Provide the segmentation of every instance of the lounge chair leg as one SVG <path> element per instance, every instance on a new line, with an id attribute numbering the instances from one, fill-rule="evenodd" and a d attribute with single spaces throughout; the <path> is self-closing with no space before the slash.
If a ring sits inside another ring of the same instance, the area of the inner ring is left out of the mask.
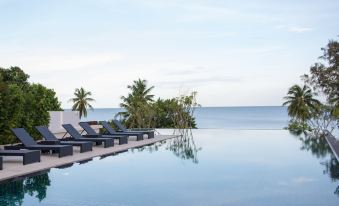
<path id="1" fill-rule="evenodd" d="M 120 137 L 119 140 L 119 145 L 126 144 L 128 144 L 128 137 L 126 136 L 122 137 Z"/>
<path id="2" fill-rule="evenodd" d="M 109 139 L 105 141 L 104 144 L 104 148 L 113 147 L 114 145 L 114 140 L 113 139 Z"/>
<path id="3" fill-rule="evenodd" d="M 148 139 L 153 138 L 154 138 L 154 131 L 150 132 L 148 134 Z"/>
<path id="4" fill-rule="evenodd" d="M 137 137 L 137 141 L 143 140 L 143 134 L 141 133 L 142 134 L 138 134 Z"/>
<path id="5" fill-rule="evenodd" d="M 92 143 L 87 143 L 89 144 L 82 144 L 80 147 L 80 153 L 87 152 L 88 151 L 92 151 Z"/>
<path id="6" fill-rule="evenodd" d="M 40 156 L 40 151 L 35 151 L 37 152 L 28 153 L 30 154 L 25 154 L 23 157 L 23 163 L 24 165 L 33 163 L 38 162 L 42 161 L 41 160 L 40 158 L 41 154 Z"/>
<path id="7" fill-rule="evenodd" d="M 58 152 L 59 152 L 59 158 L 70 155 L 73 155 L 73 147 L 71 146 L 68 147 L 60 148 Z"/>

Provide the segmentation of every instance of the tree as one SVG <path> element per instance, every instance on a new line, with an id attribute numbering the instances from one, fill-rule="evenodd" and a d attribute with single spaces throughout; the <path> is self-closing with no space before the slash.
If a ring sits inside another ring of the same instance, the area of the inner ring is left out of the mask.
<path id="1" fill-rule="evenodd" d="M 154 95 L 150 94 L 154 86 L 147 87 L 147 81 L 138 79 L 126 88 L 130 89 L 130 93 L 126 97 L 122 96 L 121 98 L 123 102 L 119 105 L 126 110 L 115 115 L 122 117 L 122 121 L 127 127 L 134 128 L 196 128 L 195 118 L 193 114 L 195 107 L 199 106 L 196 101 L 196 91 L 187 96 L 183 95 L 176 98 L 168 99 L 160 99 L 159 97 L 157 101 L 153 101 Z"/>
<path id="2" fill-rule="evenodd" d="M 326 46 L 327 47 L 321 48 L 323 54 L 319 57 L 320 61 L 311 66 L 310 70 L 310 74 L 306 74 L 302 76 L 302 79 L 305 83 L 305 91 L 295 86 L 293 86 L 289 91 L 290 96 L 285 97 L 288 101 L 283 104 L 285 105 L 289 105 L 288 110 L 289 114 L 292 118 L 292 121 L 289 126 L 289 129 L 299 127 L 301 123 L 312 130 L 313 135 L 318 136 L 321 134 L 326 134 L 327 131 L 332 132 L 335 127 L 339 127 L 339 42 L 331 39 Z M 318 100 L 314 101 L 312 96 L 314 94 L 321 97 L 325 97 L 325 101 L 320 104 Z M 312 94 L 312 90 L 317 93 Z M 295 122 L 294 120 L 300 120 L 299 122 Z M 302 98 L 309 98 L 308 100 Z"/>
<path id="3" fill-rule="evenodd" d="M 302 88 L 298 85 L 293 85 L 289 90 L 287 94 L 288 94 L 284 99 L 288 100 L 282 104 L 285 106 L 288 105 L 288 115 L 303 124 L 307 120 L 312 118 L 312 111 L 317 111 L 320 104 L 321 104 L 318 100 L 313 98 L 313 94 L 311 89 L 307 86 L 305 84 Z"/>
<path id="4" fill-rule="evenodd" d="M 0 74 L 2 81 L 7 83 L 8 84 L 14 84 L 19 85 L 22 87 L 29 86 L 28 80 L 29 76 L 28 74 L 24 73 L 24 71 L 18 67 L 10 67 L 9 69 L 1 68 L 0 69 Z"/>
<path id="5" fill-rule="evenodd" d="M 28 81 L 29 75 L 24 73 L 25 72 L 18 67 L 11 67 L 8 69 L 0 68 L 0 144 L 5 144 L 14 143 L 16 140 L 9 129 L 16 127 L 24 127 L 32 134 L 35 139 L 41 138 L 33 127 L 37 125 L 48 125 L 49 121 L 49 115 L 48 111 L 57 111 L 61 110 L 60 102 L 58 100 L 55 92 L 51 89 L 49 89 L 40 84 L 30 84 Z"/>
<path id="6" fill-rule="evenodd" d="M 94 99 L 90 97 L 93 94 L 90 92 L 85 91 L 85 89 L 81 87 L 80 89 L 75 89 L 74 95 L 75 97 L 70 99 L 69 101 L 74 103 L 72 107 L 73 112 L 74 111 L 78 111 L 79 113 L 79 118 L 81 119 L 82 116 L 87 117 L 87 112 L 88 108 L 92 110 L 93 110 L 93 108 L 91 104 L 89 103 L 95 101 Z"/>
<path id="7" fill-rule="evenodd" d="M 121 98 L 123 102 L 119 105 L 126 110 L 117 114 L 122 116 L 125 124 L 129 127 L 150 127 L 149 123 L 153 117 L 152 110 L 150 103 L 154 101 L 153 99 L 154 95 L 150 94 L 154 87 L 155 86 L 147 87 L 147 80 L 138 79 L 134 81 L 132 85 L 128 85 L 127 87 L 130 91 L 127 97 L 123 96 Z"/>
<path id="8" fill-rule="evenodd" d="M 332 107 L 332 115 L 337 119 L 339 119 L 339 41 L 330 40 L 326 47 L 320 49 L 323 51 L 323 55 L 318 58 L 323 62 L 318 62 L 313 65 L 310 69 L 310 75 L 306 74 L 302 76 L 303 80 L 317 91 L 322 93 L 326 97 L 328 105 Z"/>

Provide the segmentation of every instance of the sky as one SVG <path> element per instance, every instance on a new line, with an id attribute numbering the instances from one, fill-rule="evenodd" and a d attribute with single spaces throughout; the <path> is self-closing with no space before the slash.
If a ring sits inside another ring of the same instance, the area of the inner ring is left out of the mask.
<path id="1" fill-rule="evenodd" d="M 149 85 L 155 86 L 153 92 L 156 97 L 167 98 L 188 94 L 192 91 L 198 91 L 198 102 L 203 106 L 260 106 L 281 105 L 289 87 L 294 84 L 301 84 L 300 76 L 308 72 L 311 65 L 318 61 L 318 57 L 322 54 L 320 48 L 325 46 L 330 39 L 338 39 L 339 31 L 339 0 L 333 0 L 246 0 L 131 0 L 0 0 L 0 67 L 20 66 L 30 77 L 31 82 L 40 83 L 55 90 L 63 108 L 71 108 L 71 103 L 67 101 L 72 98 L 75 88 L 83 87 L 94 94 L 94 108 L 110 108 L 119 106 L 121 96 L 128 93 L 127 85 L 139 78 L 148 80 Z"/>

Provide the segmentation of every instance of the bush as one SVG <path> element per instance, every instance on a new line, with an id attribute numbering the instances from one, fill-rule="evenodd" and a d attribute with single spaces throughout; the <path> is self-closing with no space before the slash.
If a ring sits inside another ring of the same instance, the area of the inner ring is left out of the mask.
<path id="1" fill-rule="evenodd" d="M 32 134 L 35 139 L 39 139 L 40 138 L 33 126 L 42 125 L 48 125 L 50 117 L 48 111 L 57 111 L 62 110 L 61 105 L 56 96 L 56 93 L 51 89 L 49 89 L 40 84 L 31 84 L 27 81 L 30 76 L 26 74 L 18 67 L 12 67 L 8 69 L 0 68 L 0 144 L 9 144 L 17 141 L 10 131 L 11 128 L 22 127 L 28 130 L 28 132 Z"/>

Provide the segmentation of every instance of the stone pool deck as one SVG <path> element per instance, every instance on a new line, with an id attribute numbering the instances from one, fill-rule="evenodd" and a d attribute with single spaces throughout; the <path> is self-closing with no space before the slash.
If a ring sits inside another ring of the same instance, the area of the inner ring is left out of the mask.
<path id="1" fill-rule="evenodd" d="M 174 138 L 178 136 L 176 135 L 156 135 L 155 138 L 150 139 L 146 139 L 139 141 L 129 140 L 129 144 L 118 145 L 116 141 L 114 147 L 105 148 L 102 146 L 93 146 L 93 151 L 89 152 L 80 153 L 78 147 L 73 147 L 74 156 L 67 156 L 59 158 L 57 154 L 41 154 L 41 162 L 25 165 L 22 164 L 22 157 L 4 157 L 3 170 L 0 170 L 0 181 L 2 181 L 16 178 L 17 177 L 23 176 L 42 171 L 76 162 L 79 162 L 91 159 L 94 157 L 110 155 L 111 154 L 128 150 L 128 149 L 133 148 L 139 147 L 151 144 L 168 139 Z"/>
<path id="2" fill-rule="evenodd" d="M 330 134 L 326 135 L 326 139 L 333 152 L 339 162 L 339 142 L 333 135 L 329 133 Z"/>

